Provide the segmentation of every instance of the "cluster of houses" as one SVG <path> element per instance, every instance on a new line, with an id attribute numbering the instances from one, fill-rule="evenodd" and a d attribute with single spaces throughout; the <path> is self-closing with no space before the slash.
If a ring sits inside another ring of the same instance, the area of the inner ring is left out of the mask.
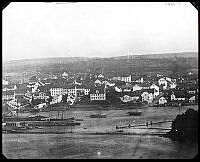
<path id="1" fill-rule="evenodd" d="M 41 79 L 33 75 L 29 80 L 29 82 L 17 84 L 12 84 L 5 80 L 3 80 L 2 98 L 3 102 L 5 102 L 11 107 L 15 109 L 17 108 L 26 107 L 26 106 L 34 103 L 33 101 L 41 100 L 35 103 L 35 108 L 40 108 L 46 106 L 47 104 L 51 105 L 59 103 L 63 101 L 64 96 L 67 96 L 67 102 L 72 105 L 78 101 L 86 96 L 90 102 L 97 101 L 100 103 L 103 101 L 109 101 L 112 105 L 113 98 L 120 103 L 133 103 L 141 102 L 156 105 L 165 105 L 169 103 L 178 103 L 183 101 L 189 103 L 197 103 L 198 99 L 198 78 L 191 80 L 184 81 L 184 78 L 172 78 L 165 76 L 160 76 L 156 77 L 153 81 L 145 78 L 142 76 L 134 77 L 130 75 L 124 76 L 119 76 L 111 78 L 107 78 L 102 74 L 94 75 L 89 73 L 86 78 L 86 76 L 77 78 L 78 77 L 69 77 L 68 73 L 64 72 L 61 76 L 57 76 Z M 111 98 L 108 96 L 112 96 Z M 79 100 L 75 99 L 79 98 Z"/>

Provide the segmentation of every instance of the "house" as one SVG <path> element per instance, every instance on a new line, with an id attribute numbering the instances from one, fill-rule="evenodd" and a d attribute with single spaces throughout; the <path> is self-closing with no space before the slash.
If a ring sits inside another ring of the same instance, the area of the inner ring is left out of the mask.
<path id="1" fill-rule="evenodd" d="M 8 85 L 9 83 L 9 82 L 3 79 L 2 81 L 2 85 Z"/>
<path id="2" fill-rule="evenodd" d="M 165 77 L 165 80 L 171 82 L 172 82 L 172 79 L 168 77 Z"/>
<path id="3" fill-rule="evenodd" d="M 189 98 L 189 103 L 195 103 L 196 101 L 196 96 L 193 96 Z"/>
<path id="4" fill-rule="evenodd" d="M 74 80 L 73 84 L 78 85 L 82 85 L 82 83 L 80 82 L 76 82 L 78 81 Z"/>
<path id="5" fill-rule="evenodd" d="M 136 84 L 134 86 L 133 84 L 132 91 L 142 90 L 142 87 L 140 85 Z"/>
<path id="6" fill-rule="evenodd" d="M 99 73 L 98 78 L 104 78 L 104 77 L 101 73 L 100 75 Z"/>
<path id="7" fill-rule="evenodd" d="M 105 84 L 107 86 L 115 86 L 115 83 L 114 83 L 110 81 L 109 82 L 106 80 L 101 83 Z"/>
<path id="8" fill-rule="evenodd" d="M 26 86 L 29 88 L 31 88 L 31 90 L 33 93 L 37 91 L 38 87 L 43 86 L 45 86 L 45 83 L 40 82 L 42 81 L 39 81 L 35 82 L 31 82 Z"/>
<path id="9" fill-rule="evenodd" d="M 14 97 L 16 98 L 14 99 L 10 101 L 9 101 L 8 105 L 12 107 L 18 107 L 19 108 L 29 105 L 30 101 L 29 103 L 29 100 L 25 99 L 24 96 L 18 96 L 20 95 Z"/>
<path id="10" fill-rule="evenodd" d="M 38 78 L 35 76 L 31 76 L 33 77 L 29 78 L 29 83 L 34 83 L 38 82 Z"/>
<path id="11" fill-rule="evenodd" d="M 15 92 L 15 95 L 18 96 L 24 96 L 27 92 L 28 88 L 27 90 L 27 87 L 23 87 L 22 86 L 18 87 L 15 91 L 14 89 Z"/>
<path id="12" fill-rule="evenodd" d="M 2 87 L 2 91 L 10 91 L 11 90 L 12 91 L 17 89 L 17 86 L 14 84 L 10 84 L 6 85 L 3 85 Z"/>
<path id="13" fill-rule="evenodd" d="M 62 77 L 66 77 L 67 79 L 68 75 L 65 71 L 62 75 Z"/>
<path id="14" fill-rule="evenodd" d="M 45 99 L 45 101 L 48 97 L 49 99 L 49 95 L 45 94 L 47 93 L 41 92 L 37 92 L 33 94 L 33 98 L 36 99 Z"/>
<path id="15" fill-rule="evenodd" d="M 148 82 L 144 82 L 139 85 L 143 88 L 141 89 L 150 89 L 151 84 Z"/>
<path id="16" fill-rule="evenodd" d="M 129 76 L 123 76 L 113 77 L 113 80 L 118 80 L 126 82 L 131 82 L 131 75 L 127 75 Z"/>
<path id="17" fill-rule="evenodd" d="M 50 92 L 51 96 L 58 96 L 63 94 L 63 87 L 56 86 L 58 87 L 54 86 L 51 88 L 50 87 Z"/>
<path id="18" fill-rule="evenodd" d="M 153 98 L 153 93 L 154 93 L 153 89 L 144 89 L 146 90 L 142 90 L 141 94 L 141 98 L 142 102 L 147 101 L 145 102 L 152 103 L 154 96 Z"/>
<path id="19" fill-rule="evenodd" d="M 68 96 L 69 95 L 73 95 L 77 96 L 82 95 L 89 95 L 90 90 L 89 86 L 79 85 L 69 85 L 66 87 L 67 91 Z"/>
<path id="20" fill-rule="evenodd" d="M 102 82 L 98 79 L 93 83 L 98 84 L 102 84 Z"/>
<path id="21" fill-rule="evenodd" d="M 171 101 L 185 101 L 186 99 L 186 95 L 185 91 L 172 91 L 171 97 Z"/>
<path id="22" fill-rule="evenodd" d="M 138 83 L 143 83 L 144 82 L 144 78 L 142 77 L 137 78 L 139 79 L 133 80 Z"/>
<path id="23" fill-rule="evenodd" d="M 96 87 L 91 89 L 90 92 L 90 100 L 92 101 L 96 100 L 97 101 L 102 100 L 106 100 L 106 96 L 105 87 L 101 86 L 102 87 Z"/>
<path id="24" fill-rule="evenodd" d="M 37 105 L 33 108 L 40 109 L 46 106 L 46 103 L 41 103 Z"/>
<path id="25" fill-rule="evenodd" d="M 160 78 L 158 81 L 159 86 L 162 86 L 163 90 L 167 89 L 167 84 L 168 86 L 167 82 L 168 83 L 166 79 L 164 78 Z"/>
<path id="26" fill-rule="evenodd" d="M 15 95 L 14 91 L 10 90 L 8 91 L 3 91 L 2 94 L 2 101 L 13 100 L 15 99 Z"/>
<path id="27" fill-rule="evenodd" d="M 134 103 L 139 99 L 139 95 L 138 97 L 135 93 L 130 93 L 132 92 L 128 93 L 123 93 L 121 98 L 120 96 L 120 99 L 121 101 L 126 103 L 129 102 L 134 102 Z"/>
<path id="28" fill-rule="evenodd" d="M 158 101 L 159 105 L 163 105 L 167 103 L 167 99 L 166 101 L 165 97 L 160 97 Z"/>
<path id="29" fill-rule="evenodd" d="M 115 91 L 118 92 L 122 92 L 122 88 L 115 86 Z"/>
<path id="30" fill-rule="evenodd" d="M 154 95 L 154 98 L 160 94 L 159 90 L 159 86 L 155 85 L 157 84 L 153 84 L 150 86 L 151 87 L 149 88 L 154 90 L 153 97 Z"/>
<path id="31" fill-rule="evenodd" d="M 170 89 L 175 89 L 177 85 L 175 82 L 171 82 L 170 85 Z"/>
<path id="32" fill-rule="evenodd" d="M 54 104 L 59 103 L 62 101 L 62 95 L 57 95 L 59 96 L 53 96 L 53 98 L 51 102 L 50 101 L 50 105 Z"/>

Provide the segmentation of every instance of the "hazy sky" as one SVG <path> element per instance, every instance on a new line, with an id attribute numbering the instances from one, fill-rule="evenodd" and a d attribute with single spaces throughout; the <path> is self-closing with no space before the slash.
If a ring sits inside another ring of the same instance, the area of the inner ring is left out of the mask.
<path id="1" fill-rule="evenodd" d="M 144 54 L 159 53 L 182 52 L 198 52 L 198 11 L 189 3 L 175 3 L 175 5 L 169 5 L 165 2 L 152 3 L 148 2 L 144 3 L 127 2 L 123 3 L 106 2 L 102 3 L 95 2 L 91 3 L 87 2 L 83 3 L 63 3 L 59 4 L 53 3 L 45 3 L 39 2 L 35 3 L 29 2 L 20 2 L 14 3 L 12 2 L 7 8 L 3 10 L 3 61 L 16 59 L 33 58 L 56 57 L 81 56 L 94 57 L 107 57 L 131 54 Z"/>

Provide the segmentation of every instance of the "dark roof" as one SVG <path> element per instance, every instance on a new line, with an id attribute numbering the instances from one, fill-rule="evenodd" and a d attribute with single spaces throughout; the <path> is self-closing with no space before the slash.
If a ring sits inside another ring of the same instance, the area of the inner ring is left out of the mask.
<path id="1" fill-rule="evenodd" d="M 32 82 L 37 82 L 38 80 L 36 76 L 31 76 L 33 77 L 29 78 L 29 81 Z"/>
<path id="2" fill-rule="evenodd" d="M 12 90 L 8 90 L 10 91 L 3 91 L 2 94 L 5 95 L 14 95 L 14 91 Z"/>
<path id="3" fill-rule="evenodd" d="M 150 93 L 154 93 L 154 89 L 143 89 L 142 88 L 141 93 L 146 92 Z"/>
<path id="4" fill-rule="evenodd" d="M 116 96 L 121 97 L 125 96 L 126 95 L 133 97 L 136 96 L 134 97 L 139 97 L 141 93 L 141 91 L 136 91 L 132 92 L 116 92 Z"/>
<path id="5" fill-rule="evenodd" d="M 187 92 L 183 90 L 174 90 L 173 89 L 172 94 L 174 94 L 176 98 L 182 98 L 187 97 Z"/>
<path id="6" fill-rule="evenodd" d="M 93 87 L 90 91 L 90 94 L 95 94 L 97 91 L 101 94 L 105 93 L 104 92 L 104 86 L 95 86 L 97 87 Z"/>
<path id="7" fill-rule="evenodd" d="M 13 89 L 15 85 L 16 84 L 10 84 L 6 85 L 2 85 L 3 90 L 5 88 L 9 89 Z"/>
<path id="8" fill-rule="evenodd" d="M 27 87 L 20 87 L 16 89 L 15 92 L 16 93 L 26 93 L 28 89 Z"/>
<path id="9" fill-rule="evenodd" d="M 150 87 L 152 85 L 148 82 L 144 82 L 140 84 L 140 86 L 145 87 Z"/>
<path id="10" fill-rule="evenodd" d="M 37 88 L 41 91 L 39 92 L 46 92 L 50 90 L 51 86 L 52 85 L 44 85 L 46 86 L 41 86 Z"/>

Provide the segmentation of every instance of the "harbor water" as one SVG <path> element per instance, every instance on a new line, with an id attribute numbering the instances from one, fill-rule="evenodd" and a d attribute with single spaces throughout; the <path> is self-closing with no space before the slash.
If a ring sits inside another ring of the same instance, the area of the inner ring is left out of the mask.
<path id="1" fill-rule="evenodd" d="M 42 159 L 83 158 L 116 158 L 135 159 L 139 158 L 144 159 L 148 158 L 152 159 L 159 158 L 159 159 L 166 158 L 173 158 L 180 159 L 184 158 L 188 159 L 193 158 L 198 154 L 198 143 L 172 141 L 171 139 L 150 134 L 153 133 L 164 133 L 164 130 L 142 129 L 127 128 L 122 131 L 136 133 L 135 135 L 105 134 L 108 132 L 112 132 L 116 131 L 116 125 L 121 126 L 131 124 L 143 124 L 150 121 L 157 122 L 155 121 L 169 120 L 174 119 L 179 112 L 185 112 L 188 108 L 192 108 L 198 111 L 198 105 L 193 106 L 183 106 L 180 111 L 178 107 L 148 107 L 142 110 L 142 116 L 129 116 L 127 112 L 130 110 L 88 111 L 80 110 L 73 111 L 72 109 L 65 113 L 64 118 L 74 117 L 78 119 L 83 119 L 80 126 L 70 127 L 61 127 L 45 128 L 42 130 L 48 132 L 48 129 L 55 129 L 64 134 L 55 134 L 51 133 L 47 134 L 2 134 L 2 152 L 4 156 L 10 159 L 15 158 L 13 159 L 34 158 Z M 97 113 L 107 114 L 107 118 L 89 118 L 89 115 Z M 58 115 L 58 112 L 41 112 L 40 115 L 55 117 Z M 162 123 L 155 126 L 158 127 L 170 128 L 172 123 Z M 102 135 L 94 133 L 105 133 Z M 21 115 L 28 115 L 26 114 L 18 114 Z"/>

